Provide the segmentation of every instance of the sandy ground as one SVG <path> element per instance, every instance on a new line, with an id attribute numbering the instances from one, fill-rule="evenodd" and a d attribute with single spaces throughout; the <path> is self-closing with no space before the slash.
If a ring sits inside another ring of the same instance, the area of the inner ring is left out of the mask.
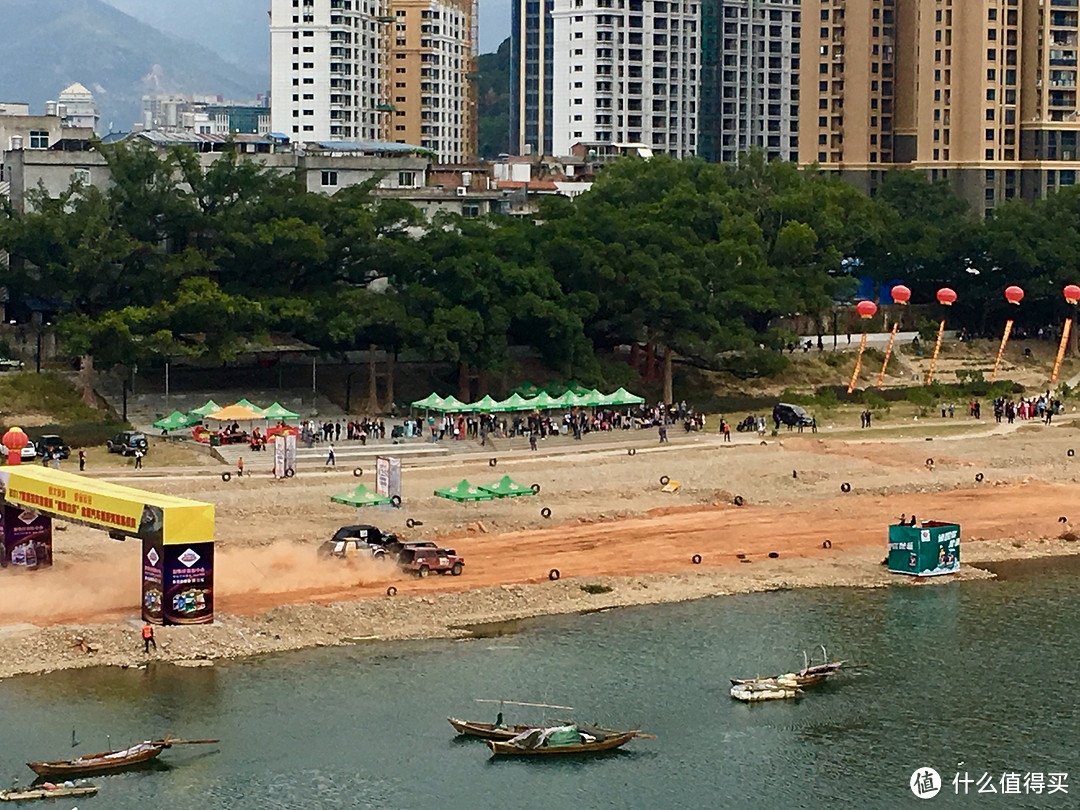
<path id="1" fill-rule="evenodd" d="M 903 514 L 959 522 L 963 528 L 962 577 L 986 577 L 981 561 L 1078 553 L 1069 512 L 1080 471 L 1080 458 L 1066 453 L 1080 442 L 1080 430 L 1071 424 L 1002 426 L 957 419 L 905 427 L 903 436 L 894 427 L 816 434 L 783 433 L 776 439 L 740 436 L 726 446 L 714 435 L 675 436 L 671 445 L 656 446 L 654 433 L 589 436 L 583 443 L 556 441 L 531 455 L 524 441 L 405 467 L 403 509 L 355 510 L 329 502 L 329 496 L 373 477 L 354 478 L 351 469 L 308 473 L 283 482 L 257 476 L 226 483 L 200 466 L 116 473 L 128 484 L 213 502 L 217 510 L 216 622 L 213 626 L 157 629 L 159 650 L 148 657 L 188 664 L 235 656 L 372 639 L 468 636 L 472 625 L 543 615 L 791 587 L 922 584 L 884 571 L 887 526 Z M 137 665 L 145 661 L 138 635 L 140 548 L 73 525 L 55 535 L 56 566 L 41 572 L 5 572 L 0 595 L 0 676 L 100 664 Z M 430 538 L 454 549 L 467 560 L 462 577 L 410 578 L 386 563 L 318 560 L 315 548 L 341 525 L 367 521 L 405 537 Z M 541 487 L 538 496 L 462 505 L 431 497 L 432 489 L 467 479 L 486 484 L 504 475 Z M 675 493 L 661 491 L 661 475 L 681 484 Z"/>

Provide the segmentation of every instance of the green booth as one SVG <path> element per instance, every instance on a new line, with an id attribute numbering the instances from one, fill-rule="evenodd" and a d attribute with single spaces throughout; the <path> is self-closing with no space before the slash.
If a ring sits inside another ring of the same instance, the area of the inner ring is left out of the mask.
<path id="1" fill-rule="evenodd" d="M 889 527 L 888 571 L 898 573 L 924 577 L 955 573 L 960 569 L 960 525 L 936 521 L 927 521 L 918 526 L 894 525 Z"/>

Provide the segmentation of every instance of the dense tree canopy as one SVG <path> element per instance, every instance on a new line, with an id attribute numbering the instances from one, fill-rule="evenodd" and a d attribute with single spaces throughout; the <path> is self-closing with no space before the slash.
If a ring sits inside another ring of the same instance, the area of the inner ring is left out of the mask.
<path id="1" fill-rule="evenodd" d="M 1074 258 L 1080 251 L 1080 190 L 1070 189 L 1033 205 L 1011 200 L 983 224 L 949 188 L 915 173 L 891 172 L 873 200 L 835 178 L 747 154 L 735 165 L 708 164 L 696 159 L 624 159 L 603 169 L 591 191 L 575 199 L 545 198 L 536 218 L 438 216 L 428 224 L 408 203 L 374 197 L 371 184 L 344 189 L 333 196 L 307 192 L 298 178 L 268 170 L 228 151 L 207 169 L 190 150 L 157 151 L 146 145 L 99 146 L 114 180 L 106 189 L 75 184 L 56 200 L 32 191 L 27 215 L 0 214 L 0 247 L 13 255 L 7 283 L 13 294 L 63 302 L 62 330 L 71 353 L 91 354 L 102 368 L 170 354 L 226 359 L 272 332 L 287 333 L 332 353 L 377 345 L 395 353 L 406 348 L 473 370 L 506 370 L 512 345 L 532 346 L 554 370 L 588 381 L 602 383 L 601 354 L 619 345 L 648 344 L 704 368 L 755 368 L 761 353 L 791 339 L 777 324 L 794 313 L 819 317 L 853 293 L 855 276 L 907 282 L 925 302 L 946 282 L 961 293 L 955 316 L 974 330 L 996 323 L 1001 288 L 1012 282 L 1026 287 L 1025 315 L 1042 323 L 1060 314 L 1060 286 L 1075 279 Z"/>

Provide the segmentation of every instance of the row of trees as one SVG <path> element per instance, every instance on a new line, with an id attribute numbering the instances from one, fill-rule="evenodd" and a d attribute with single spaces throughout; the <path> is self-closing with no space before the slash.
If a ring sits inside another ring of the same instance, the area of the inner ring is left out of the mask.
<path id="1" fill-rule="evenodd" d="M 645 343 L 704 368 L 767 374 L 790 335 L 776 326 L 780 316 L 799 313 L 821 316 L 855 291 L 855 276 L 905 280 L 927 302 L 941 283 L 955 286 L 961 299 L 949 322 L 984 329 L 1005 284 L 1020 283 L 1029 291 L 1024 310 L 1036 323 L 1052 320 L 1060 283 L 1072 276 L 1080 242 L 1080 196 L 1070 190 L 1033 206 L 1011 201 L 984 224 L 944 186 L 912 173 L 891 173 L 874 200 L 836 179 L 748 154 L 736 165 L 707 164 L 695 159 L 622 160 L 604 169 L 592 190 L 576 199 L 546 198 L 536 219 L 438 217 L 427 223 L 409 203 L 377 199 L 370 183 L 327 195 L 306 192 L 298 178 L 268 170 L 229 151 L 205 170 L 194 152 L 120 144 L 100 147 L 114 179 L 106 190 L 74 183 L 58 200 L 32 191 L 27 213 L 0 216 L 0 246 L 13 256 L 7 284 L 13 293 L 63 301 L 61 328 L 71 354 L 91 355 L 99 368 L 179 355 L 227 359 L 272 332 L 289 334 L 331 353 L 373 346 L 459 364 L 464 374 L 507 369 L 512 345 L 532 346 L 554 371 L 589 382 L 604 384 L 606 351 L 620 345 Z"/>

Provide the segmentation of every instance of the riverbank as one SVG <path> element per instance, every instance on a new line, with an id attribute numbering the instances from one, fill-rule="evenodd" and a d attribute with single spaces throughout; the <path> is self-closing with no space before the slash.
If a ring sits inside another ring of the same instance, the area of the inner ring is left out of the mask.
<path id="1" fill-rule="evenodd" d="M 515 622 L 549 616 L 685 601 L 736 594 L 807 588 L 927 587 L 995 577 L 978 563 L 1053 557 L 1080 553 L 1076 542 L 1050 539 L 1025 543 L 993 541 L 969 542 L 964 547 L 965 563 L 958 574 L 932 579 L 918 579 L 889 574 L 881 564 L 881 550 L 860 549 L 831 559 L 762 559 L 733 568 L 693 569 L 678 573 L 625 577 L 584 577 L 537 584 L 515 584 L 449 593 L 384 596 L 346 602 L 283 605 L 256 616 L 221 615 L 212 626 L 156 628 L 157 650 L 144 655 L 137 617 L 111 624 L 34 626 L 12 625 L 0 628 L 0 677 L 99 666 L 137 667 L 165 661 L 179 666 L 207 666 L 216 661 L 319 647 L 351 645 L 380 640 L 451 638 L 500 635 L 513 631 Z"/>

